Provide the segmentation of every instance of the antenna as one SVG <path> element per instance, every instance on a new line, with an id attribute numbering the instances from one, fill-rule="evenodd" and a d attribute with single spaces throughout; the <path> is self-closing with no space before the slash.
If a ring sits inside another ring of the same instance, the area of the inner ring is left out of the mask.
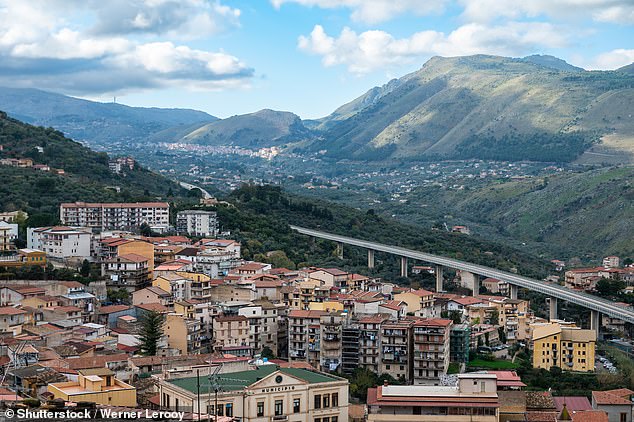
<path id="1" fill-rule="evenodd" d="M 113 103 L 116 103 L 116 96 L 114 96 L 113 99 Z"/>

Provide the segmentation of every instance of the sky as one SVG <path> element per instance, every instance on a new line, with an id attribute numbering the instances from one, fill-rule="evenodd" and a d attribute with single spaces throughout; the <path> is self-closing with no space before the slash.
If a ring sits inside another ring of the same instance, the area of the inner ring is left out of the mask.
<path id="1" fill-rule="evenodd" d="M 0 86 L 31 87 L 104 102 L 114 101 L 134 106 L 194 108 L 222 118 L 268 108 L 293 112 L 305 119 L 322 117 L 371 88 L 420 68 L 430 57 L 487 54 L 521 57 L 533 54 L 551 54 L 588 70 L 611 70 L 634 62 L 634 0 L 86 0 L 0 0 Z"/>

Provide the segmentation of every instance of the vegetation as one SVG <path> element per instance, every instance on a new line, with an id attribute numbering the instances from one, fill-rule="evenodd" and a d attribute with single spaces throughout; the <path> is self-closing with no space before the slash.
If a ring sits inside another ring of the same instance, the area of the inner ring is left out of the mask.
<path id="1" fill-rule="evenodd" d="M 470 361 L 468 365 L 469 369 L 480 368 L 484 369 L 497 370 L 508 370 L 517 369 L 520 365 L 513 362 L 506 360 L 496 359 L 490 360 L 481 358 L 477 358 L 471 361 Z"/>
<path id="2" fill-rule="evenodd" d="M 165 315 L 162 313 L 154 311 L 145 311 L 141 318 L 141 326 L 139 335 L 140 343 L 140 352 L 146 356 L 155 356 L 158 349 L 158 344 L 163 335 L 163 326 L 165 322 Z"/>
<path id="3" fill-rule="evenodd" d="M 398 380 L 387 374 L 378 375 L 369 369 L 363 368 L 356 368 L 351 375 L 342 374 L 350 381 L 349 392 L 351 397 L 363 403 L 365 403 L 367 399 L 367 392 L 369 388 L 373 388 L 379 385 L 383 385 L 385 381 L 393 385 L 398 385 L 405 384 L 405 380 Z"/>

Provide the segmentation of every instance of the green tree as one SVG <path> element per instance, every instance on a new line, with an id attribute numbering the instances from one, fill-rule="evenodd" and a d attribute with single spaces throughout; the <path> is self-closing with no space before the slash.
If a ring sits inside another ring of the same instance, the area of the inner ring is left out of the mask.
<path id="1" fill-rule="evenodd" d="M 261 357 L 264 358 L 271 359 L 275 359 L 276 357 L 272 350 L 267 346 L 264 346 L 261 352 Z"/>
<path id="2" fill-rule="evenodd" d="M 107 289 L 107 298 L 109 302 L 117 303 L 122 304 L 130 304 L 130 293 L 125 289 L 122 288 L 118 289 Z"/>
<path id="3" fill-rule="evenodd" d="M 145 222 L 141 224 L 140 229 L 140 234 L 143 236 L 149 237 L 152 236 L 152 232 L 151 227 Z"/>
<path id="4" fill-rule="evenodd" d="M 91 268 L 90 262 L 86 259 L 83 260 L 79 273 L 84 277 L 88 277 L 90 276 Z"/>
<path id="5" fill-rule="evenodd" d="M 142 355 L 149 356 L 156 356 L 158 348 L 158 343 L 163 335 L 163 326 L 165 322 L 165 315 L 162 313 L 154 311 L 150 311 L 144 313 L 141 319 L 140 340 L 140 350 Z"/>

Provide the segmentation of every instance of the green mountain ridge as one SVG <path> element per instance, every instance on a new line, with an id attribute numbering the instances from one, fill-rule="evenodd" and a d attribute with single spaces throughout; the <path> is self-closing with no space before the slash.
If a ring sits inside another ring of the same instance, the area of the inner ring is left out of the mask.
<path id="1" fill-rule="evenodd" d="M 632 162 L 634 155 L 634 122 L 629 117 L 629 105 L 634 96 L 634 76 L 623 72 L 586 71 L 549 56 L 533 56 L 523 59 L 478 55 L 452 58 L 433 57 L 419 70 L 381 88 L 378 92 L 374 89 L 320 121 L 321 138 L 305 148 L 314 151 L 326 150 L 326 155 L 336 158 L 425 160 L 477 158 L 481 159 L 551 161 L 574 161 L 595 144 L 605 145 L 602 154 L 616 156 L 625 162 Z M 609 136 L 618 138 L 619 142 L 610 142 Z"/>

